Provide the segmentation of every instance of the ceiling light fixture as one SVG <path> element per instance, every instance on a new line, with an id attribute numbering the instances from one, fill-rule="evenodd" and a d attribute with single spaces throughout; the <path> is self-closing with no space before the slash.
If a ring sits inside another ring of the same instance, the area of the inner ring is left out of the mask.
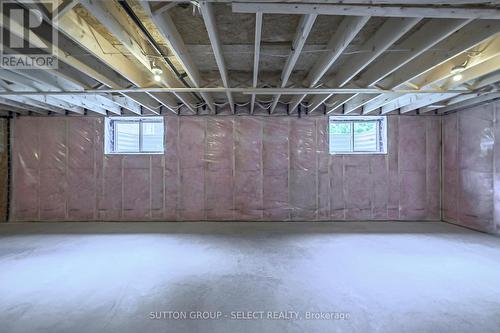
<path id="1" fill-rule="evenodd" d="M 154 76 L 154 80 L 157 82 L 161 81 L 161 76 L 163 72 L 161 68 L 155 65 L 153 65 L 151 70 Z"/>
<path id="2" fill-rule="evenodd" d="M 463 77 L 463 75 L 461 73 L 466 69 L 466 65 L 464 64 L 460 65 L 458 65 L 453 67 L 451 70 L 451 74 L 453 74 L 453 78 L 452 76 L 453 81 L 460 81 Z"/>

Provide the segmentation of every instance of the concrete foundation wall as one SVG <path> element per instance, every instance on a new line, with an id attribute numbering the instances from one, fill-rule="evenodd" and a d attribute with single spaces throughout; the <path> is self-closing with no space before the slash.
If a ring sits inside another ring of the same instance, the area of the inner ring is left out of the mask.
<path id="1" fill-rule="evenodd" d="M 21 117 L 14 120 L 12 220 L 212 220 L 440 220 L 440 155 L 441 121 L 439 117 L 413 116 L 390 116 L 388 126 L 389 142 L 387 155 L 368 155 L 332 156 L 328 154 L 327 116 L 306 118 L 223 116 L 217 117 L 166 117 L 166 153 L 162 155 L 103 155 L 103 119 L 88 117 Z"/>
<path id="2" fill-rule="evenodd" d="M 496 101 L 448 115 L 443 118 L 443 220 L 487 232 L 500 234 L 500 141 L 500 102 Z"/>
<path id="3" fill-rule="evenodd" d="M 7 218 L 8 202 L 8 153 L 7 137 L 8 133 L 7 129 L 8 121 L 7 119 L 0 119 L 0 222 L 4 222 Z"/>

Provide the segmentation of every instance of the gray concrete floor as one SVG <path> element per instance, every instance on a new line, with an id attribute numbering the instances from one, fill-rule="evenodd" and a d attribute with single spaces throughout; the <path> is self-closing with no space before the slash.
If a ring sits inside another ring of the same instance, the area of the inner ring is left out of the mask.
<path id="1" fill-rule="evenodd" d="M 443 223 L 415 222 L 345 222 L 339 223 L 33 223 L 0 225 L 0 332 L 72 332 L 342 332 L 468 332 L 500 332 L 500 238 Z M 199 311 L 204 315 L 220 316 L 218 319 L 188 319 Z M 313 313 L 324 318 L 307 319 Z M 276 319 L 286 313 L 290 319 Z M 172 319 L 185 314 L 187 319 Z M 236 319 L 242 315 L 249 319 Z"/>

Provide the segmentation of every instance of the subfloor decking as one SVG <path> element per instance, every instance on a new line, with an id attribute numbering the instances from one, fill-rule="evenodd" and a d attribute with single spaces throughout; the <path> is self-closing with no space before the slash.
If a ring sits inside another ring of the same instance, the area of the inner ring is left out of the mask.
<path id="1" fill-rule="evenodd" d="M 32 223 L 0 225 L 0 332 L 141 332 L 397 332 L 498 332 L 500 325 L 500 238 L 439 222 L 245 223 Z M 188 319 L 199 311 L 204 315 L 220 316 L 218 319 Z M 329 317 L 333 311 L 348 318 L 335 320 Z M 273 319 L 268 318 L 268 312 L 277 312 Z M 172 319 L 186 314 L 187 319 Z M 316 319 L 306 319 L 315 312 Z"/>

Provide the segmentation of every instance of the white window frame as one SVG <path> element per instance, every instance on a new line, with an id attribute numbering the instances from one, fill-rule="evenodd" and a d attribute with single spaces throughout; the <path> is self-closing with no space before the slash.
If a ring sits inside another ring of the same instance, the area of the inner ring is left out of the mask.
<path id="1" fill-rule="evenodd" d="M 105 154 L 110 155 L 138 155 L 165 154 L 165 134 L 164 117 L 153 117 L 150 116 L 146 117 L 105 117 L 105 138 L 104 142 L 105 148 Z M 115 127 L 116 123 L 139 123 L 139 151 L 116 151 L 115 144 L 116 140 Z M 143 145 L 143 123 L 162 123 L 163 135 L 162 146 L 161 150 L 155 151 L 146 151 L 142 149 Z"/>
<path id="2" fill-rule="evenodd" d="M 329 155 L 371 155 L 373 154 L 378 155 L 383 154 L 387 154 L 387 116 L 330 116 L 328 123 L 328 135 Z M 377 129 L 378 151 L 355 151 L 354 142 L 354 123 L 359 122 L 370 122 L 375 120 L 378 124 Z M 329 131 L 330 131 L 330 126 L 332 122 L 339 123 L 351 123 L 351 139 L 352 145 L 351 151 L 337 151 L 339 152 L 332 151 L 331 138 Z"/>

